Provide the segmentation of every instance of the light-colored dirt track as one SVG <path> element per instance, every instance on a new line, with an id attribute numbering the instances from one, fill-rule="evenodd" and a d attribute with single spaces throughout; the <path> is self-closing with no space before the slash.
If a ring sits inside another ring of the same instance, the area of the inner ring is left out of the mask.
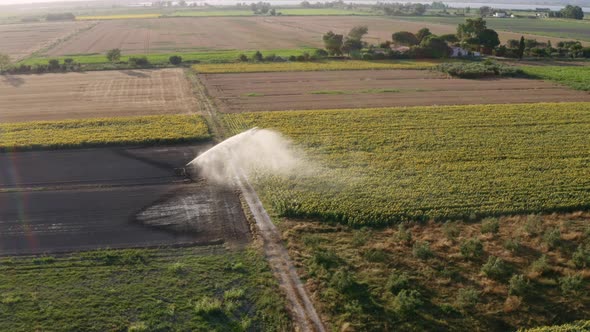
<path id="1" fill-rule="evenodd" d="M 39 23 L 17 24 L 0 25 L 0 52 L 7 54 L 15 61 L 23 58 L 34 52 L 50 45 L 54 42 L 67 37 L 93 24 L 92 22 L 56 22 L 52 23 Z"/>
<path id="2" fill-rule="evenodd" d="M 374 107 L 473 104 L 584 101 L 590 101 L 590 94 L 586 92 L 576 91 L 551 83 L 538 80 L 518 79 L 491 79 L 479 80 L 451 79 L 439 73 L 417 70 L 380 70 L 378 71 L 342 71 L 320 72 L 278 73 L 211 74 L 201 75 L 210 95 L 215 98 L 221 111 L 231 113 L 254 111 L 263 111 L 305 109 L 364 108 Z"/>
<path id="3" fill-rule="evenodd" d="M 374 43 L 391 39 L 392 33 L 400 30 L 417 31 L 423 27 L 428 27 L 436 34 L 456 33 L 456 26 L 421 22 L 411 22 L 382 17 L 325 16 L 321 17 L 206 17 L 124 20 L 103 21 L 94 27 L 49 50 L 48 56 L 89 53 L 105 53 L 108 49 L 119 48 L 125 53 L 172 52 L 205 49 L 227 49 L 262 50 L 306 47 L 323 47 L 322 35 L 329 30 L 345 34 L 353 27 L 359 25 L 367 25 L 370 33 L 365 37 L 366 41 Z M 520 38 L 521 34 L 501 32 L 500 36 L 503 40 Z M 560 39 L 525 35 L 540 40 L 552 39 L 556 44 Z"/>
<path id="4" fill-rule="evenodd" d="M 196 101 L 181 69 L 166 69 L 162 70 L 134 70 L 55 74 L 4 76 L 0 77 L 0 121 L 5 122 L 15 122 L 41 120 L 50 120 L 112 116 L 121 116 L 184 113 L 194 111 Z"/>

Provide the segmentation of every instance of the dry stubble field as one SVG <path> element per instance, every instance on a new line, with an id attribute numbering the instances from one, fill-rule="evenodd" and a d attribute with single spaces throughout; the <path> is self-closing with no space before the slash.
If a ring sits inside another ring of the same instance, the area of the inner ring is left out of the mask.
<path id="1" fill-rule="evenodd" d="M 54 23 L 40 23 L 20 24 L 0 25 L 0 48 L 1 52 L 10 55 L 13 60 L 17 60 L 25 57 L 36 51 L 49 46 L 56 41 L 67 37 L 93 24 L 90 22 L 56 22 Z"/>
<path id="2" fill-rule="evenodd" d="M 187 113 L 193 111 L 197 103 L 192 93 L 190 86 L 181 69 L 165 69 L 163 70 L 131 70 L 57 74 L 3 76 L 0 80 L 0 118 L 4 122 L 13 122 L 120 116 Z"/>
<path id="3" fill-rule="evenodd" d="M 336 71 L 326 72 L 209 74 L 201 75 L 210 95 L 215 98 L 221 110 L 228 113 L 259 111 L 306 109 L 368 108 L 372 107 L 444 105 L 467 104 L 498 104 L 536 102 L 590 101 L 590 94 L 539 80 L 517 79 L 472 80 L 460 79 L 451 79 L 442 74 L 423 70 L 365 70 L 361 71 Z"/>
<path id="4" fill-rule="evenodd" d="M 322 35 L 329 30 L 339 33 L 346 33 L 353 27 L 359 25 L 368 25 L 369 33 L 363 40 L 374 43 L 391 39 L 391 33 L 402 30 L 417 31 L 424 26 L 428 27 L 436 34 L 456 33 L 456 26 L 422 22 L 411 22 L 382 17 L 345 17 L 341 16 L 311 17 L 214 17 L 172 18 L 101 21 L 94 27 L 49 50 L 46 55 L 53 56 L 92 53 L 105 53 L 108 49 L 119 48 L 125 53 L 130 54 L 157 52 L 170 52 L 203 49 L 221 50 L 226 49 L 262 50 L 275 49 L 285 49 L 305 47 L 323 47 Z M 503 41 L 520 38 L 521 34 L 500 32 L 500 36 Z M 547 41 L 547 37 L 525 35 Z M 554 43 L 558 42 L 559 38 L 551 38 Z"/>

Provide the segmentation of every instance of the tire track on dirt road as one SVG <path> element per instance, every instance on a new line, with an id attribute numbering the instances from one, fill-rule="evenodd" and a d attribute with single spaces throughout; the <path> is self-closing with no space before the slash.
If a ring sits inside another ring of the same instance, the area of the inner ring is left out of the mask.
<path id="1" fill-rule="evenodd" d="M 280 234 L 262 204 L 257 194 L 244 174 L 238 170 L 234 170 L 236 183 L 244 198 L 254 218 L 263 243 L 263 248 L 265 255 L 289 302 L 293 320 L 297 331 L 325 332 L 325 329 L 321 320 L 299 277 L 287 250 L 282 243 Z M 213 136 L 221 139 L 227 137 L 227 133 L 221 121 L 217 116 L 215 108 L 206 92 L 204 85 L 200 81 L 196 74 L 187 71 L 187 77 L 191 82 L 200 107 L 211 128 Z"/>

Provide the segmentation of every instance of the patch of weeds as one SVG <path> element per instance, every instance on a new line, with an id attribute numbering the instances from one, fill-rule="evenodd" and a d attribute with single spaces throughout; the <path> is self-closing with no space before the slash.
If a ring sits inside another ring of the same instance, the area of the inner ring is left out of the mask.
<path id="1" fill-rule="evenodd" d="M 48 256 L 45 256 L 41 257 L 37 257 L 32 259 L 32 263 L 36 265 L 45 265 L 54 263 L 56 261 L 55 257 Z"/>
<path id="2" fill-rule="evenodd" d="M 412 241 L 412 235 L 410 231 L 408 230 L 404 224 L 399 224 L 398 226 L 398 230 L 396 236 L 397 240 L 401 243 L 403 243 L 407 245 L 411 243 Z"/>
<path id="3" fill-rule="evenodd" d="M 362 254 L 367 261 L 375 263 L 382 263 L 387 262 L 388 258 L 388 255 L 386 251 L 382 249 L 375 248 L 371 248 L 367 250 Z"/>
<path id="4" fill-rule="evenodd" d="M 311 93 L 309 94 L 314 94 L 323 95 L 321 94 L 336 95 L 348 94 L 352 93 L 350 91 L 334 90 L 320 90 L 316 91 L 309 92 Z"/>
<path id="5" fill-rule="evenodd" d="M 176 275 L 182 275 L 186 273 L 188 271 L 185 264 L 178 262 L 177 262 L 168 266 L 168 270 L 171 274 Z"/>
<path id="6" fill-rule="evenodd" d="M 407 317 L 415 316 L 418 313 L 416 312 L 423 304 L 420 292 L 413 290 L 403 289 L 396 295 L 395 300 L 395 310 L 400 316 Z"/>
<path id="7" fill-rule="evenodd" d="M 561 239 L 561 233 L 559 229 L 557 228 L 553 228 L 545 231 L 543 235 L 543 241 L 550 249 L 554 249 L 558 247 L 560 243 Z"/>
<path id="8" fill-rule="evenodd" d="M 359 247 L 365 245 L 371 236 L 371 231 L 367 228 L 363 228 L 363 229 L 355 231 L 354 231 L 352 239 L 352 245 L 355 247 Z"/>
<path id="9" fill-rule="evenodd" d="M 233 288 L 224 292 L 224 299 L 229 300 L 235 300 L 243 298 L 245 295 L 245 290 L 242 288 Z"/>
<path id="10" fill-rule="evenodd" d="M 413 255 L 418 258 L 424 260 L 428 259 L 434 256 L 434 255 L 430 248 L 430 244 L 427 242 L 416 242 L 413 246 L 412 251 Z"/>
<path id="11" fill-rule="evenodd" d="M 485 264 L 481 267 L 481 272 L 489 278 L 498 280 L 506 277 L 510 274 L 510 270 L 508 266 L 501 258 L 494 256 L 490 256 Z"/>
<path id="12" fill-rule="evenodd" d="M 514 275 L 510 278 L 509 283 L 509 295 L 513 295 L 523 297 L 527 295 L 531 289 L 530 281 L 522 274 L 517 274 L 519 275 Z"/>
<path id="13" fill-rule="evenodd" d="M 499 220 L 496 218 L 487 218 L 482 221 L 481 232 L 483 234 L 497 234 L 499 231 L 500 227 Z"/>
<path id="14" fill-rule="evenodd" d="M 549 266 L 546 255 L 542 255 L 541 257 L 536 260 L 532 263 L 531 264 L 529 268 L 530 271 L 538 274 L 541 275 L 549 271 Z"/>
<path id="15" fill-rule="evenodd" d="M 235 262 L 228 264 L 225 268 L 225 270 L 242 273 L 244 273 L 248 272 L 246 267 L 244 263 L 242 262 Z"/>
<path id="16" fill-rule="evenodd" d="M 572 261 L 577 268 L 582 268 L 589 267 L 590 265 L 590 250 L 583 245 L 579 245 L 576 250 L 573 254 L 572 257 Z"/>
<path id="17" fill-rule="evenodd" d="M 149 331 L 148 325 L 144 322 L 138 321 L 140 322 L 135 322 L 130 325 L 127 330 L 129 332 L 142 332 Z"/>
<path id="18" fill-rule="evenodd" d="M 209 315 L 222 312 L 222 302 L 218 299 L 205 296 L 196 301 L 194 305 L 195 312 L 200 315 Z"/>
<path id="19" fill-rule="evenodd" d="M 315 248 L 325 241 L 322 237 L 316 234 L 307 234 L 302 237 L 302 241 L 303 243 L 306 247 Z"/>
<path id="20" fill-rule="evenodd" d="M 8 306 L 11 306 L 22 301 L 22 298 L 18 295 L 17 295 L 10 293 L 6 293 L 8 294 L 3 294 L 2 297 L 1 303 Z"/>
<path id="21" fill-rule="evenodd" d="M 479 301 L 479 292 L 475 288 L 471 287 L 462 288 L 457 292 L 456 305 L 458 308 L 465 309 L 473 308 Z"/>
<path id="22" fill-rule="evenodd" d="M 254 93 L 246 93 L 245 96 L 250 97 L 261 97 L 265 95 L 261 93 L 256 93 L 252 92 Z"/>
<path id="23" fill-rule="evenodd" d="M 460 246 L 460 251 L 462 256 L 466 259 L 474 259 L 482 257 L 484 253 L 483 245 L 479 239 L 474 238 L 463 242 Z"/>
<path id="24" fill-rule="evenodd" d="M 559 278 L 558 282 L 561 290 L 564 295 L 578 295 L 583 289 L 583 277 L 579 273 L 574 275 L 570 275 Z"/>
<path id="25" fill-rule="evenodd" d="M 82 258 L 86 260 L 91 260 L 107 265 L 143 265 L 147 264 L 149 260 L 146 252 L 141 250 L 101 250 L 89 252 L 82 254 Z"/>
<path id="26" fill-rule="evenodd" d="M 351 289 L 354 284 L 353 274 L 349 271 L 342 269 L 340 269 L 334 273 L 330 281 L 330 286 L 342 293 L 344 293 Z"/>
<path id="27" fill-rule="evenodd" d="M 456 222 L 454 222 L 448 221 L 444 223 L 443 228 L 443 232 L 448 240 L 453 241 L 455 241 L 458 236 L 460 235 L 460 231 L 458 227 Z"/>
<path id="28" fill-rule="evenodd" d="M 518 239 L 514 238 L 509 238 L 511 239 L 507 239 L 504 243 L 504 248 L 514 253 L 519 251 L 521 246 L 520 242 Z"/>
<path id="29" fill-rule="evenodd" d="M 317 249 L 312 255 L 311 259 L 313 265 L 320 266 L 326 269 L 334 268 L 343 265 L 344 261 L 337 255 L 335 251 L 331 249 L 327 250 L 323 250 Z"/>
<path id="30" fill-rule="evenodd" d="M 532 215 L 528 215 L 525 223 L 524 228 L 525 232 L 531 236 L 538 235 L 543 231 L 543 223 L 541 218 L 539 215 L 531 214 Z"/>
<path id="31" fill-rule="evenodd" d="M 401 290 L 406 289 L 410 287 L 410 278 L 409 273 L 396 271 L 394 270 L 390 275 L 387 280 L 386 287 L 392 294 L 397 295 Z"/>
<path id="32" fill-rule="evenodd" d="M 369 89 L 358 91 L 361 93 L 398 93 L 402 91 L 400 89 L 384 88 L 375 88 L 373 89 Z"/>

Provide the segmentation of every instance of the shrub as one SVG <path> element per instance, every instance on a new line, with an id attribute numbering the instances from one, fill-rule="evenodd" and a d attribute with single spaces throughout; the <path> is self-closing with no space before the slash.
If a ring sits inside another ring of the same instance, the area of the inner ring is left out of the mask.
<path id="1" fill-rule="evenodd" d="M 377 263 L 382 263 L 387 261 L 388 260 L 388 256 L 386 252 L 382 249 L 374 248 L 370 248 L 369 250 L 365 251 L 363 255 L 367 261 Z"/>
<path id="2" fill-rule="evenodd" d="M 581 245 L 579 245 L 576 250 L 572 256 L 572 260 L 574 264 L 577 268 L 582 268 L 590 266 L 590 250 L 588 250 L 585 246 Z"/>
<path id="3" fill-rule="evenodd" d="M 558 280 L 561 290 L 564 295 L 574 294 L 579 294 L 583 288 L 583 279 L 581 275 L 577 274 L 575 275 L 571 275 L 562 277 Z"/>
<path id="4" fill-rule="evenodd" d="M 369 229 L 365 228 L 362 229 L 354 232 L 353 234 L 352 241 L 352 245 L 356 247 L 359 247 L 364 245 L 370 237 L 372 233 Z"/>
<path id="5" fill-rule="evenodd" d="M 499 258 L 494 256 L 490 256 L 485 264 L 481 267 L 481 272 L 488 277 L 494 279 L 501 279 L 507 276 L 510 272 L 508 267 L 503 260 Z"/>
<path id="6" fill-rule="evenodd" d="M 362 55 L 362 59 L 365 60 L 373 60 L 374 58 L 375 57 L 371 54 L 369 53 L 365 53 Z"/>
<path id="7" fill-rule="evenodd" d="M 527 218 L 524 228 L 527 233 L 532 236 L 537 235 L 541 233 L 543 229 L 543 223 L 541 217 L 537 215 L 531 214 L 533 215 L 528 215 Z"/>
<path id="8" fill-rule="evenodd" d="M 264 61 L 269 62 L 274 62 L 276 59 L 276 55 L 274 54 L 270 54 L 272 55 L 268 55 L 264 57 Z"/>
<path id="9" fill-rule="evenodd" d="M 416 242 L 413 246 L 412 250 L 413 256 L 423 260 L 431 258 L 433 256 L 433 252 L 431 251 L 430 246 L 428 242 Z"/>
<path id="10" fill-rule="evenodd" d="M 47 67 L 49 71 L 55 71 L 60 69 L 60 67 L 59 60 L 55 59 L 50 59 L 48 63 L 48 67 Z"/>
<path id="11" fill-rule="evenodd" d="M 518 275 L 514 275 L 510 278 L 509 283 L 509 294 L 518 296 L 523 297 L 530 291 L 531 285 L 530 287 L 530 282 L 524 275 L 520 274 Z"/>
<path id="12" fill-rule="evenodd" d="M 444 223 L 443 228 L 443 232 L 447 238 L 448 239 L 452 241 L 453 241 L 460 235 L 460 231 L 458 227 L 456 222 L 454 222 L 448 221 Z"/>
<path id="13" fill-rule="evenodd" d="M 395 304 L 396 312 L 400 315 L 406 317 L 412 316 L 416 314 L 416 310 L 422 305 L 423 305 L 423 301 L 420 299 L 421 295 L 417 290 L 411 290 L 403 289 L 396 295 L 395 300 Z"/>
<path id="14" fill-rule="evenodd" d="M 140 57 L 131 57 L 128 59 L 128 63 L 133 66 L 139 67 L 143 67 L 149 65 L 149 60 L 144 56 Z"/>
<path id="15" fill-rule="evenodd" d="M 248 58 L 247 55 L 244 54 L 240 54 L 238 58 L 238 61 L 241 62 L 248 62 Z"/>
<path id="16" fill-rule="evenodd" d="M 504 244 L 504 248 L 512 252 L 517 252 L 520 248 L 520 242 L 518 239 L 514 238 L 510 239 L 507 239 Z"/>
<path id="17" fill-rule="evenodd" d="M 180 56 L 174 55 L 169 58 L 169 62 L 173 65 L 179 66 L 182 62 L 182 57 Z"/>
<path id="18" fill-rule="evenodd" d="M 224 299 L 228 300 L 235 299 L 239 299 L 243 298 L 245 294 L 245 290 L 242 288 L 233 288 L 224 292 Z"/>
<path id="19" fill-rule="evenodd" d="M 399 293 L 403 289 L 409 288 L 410 284 L 410 275 L 405 272 L 400 273 L 397 271 L 393 271 L 388 278 L 386 285 L 387 290 L 388 290 L 395 295 Z"/>
<path id="20" fill-rule="evenodd" d="M 297 61 L 297 57 L 295 55 L 291 55 L 290 57 L 289 55 L 289 61 L 293 62 Z"/>
<path id="21" fill-rule="evenodd" d="M 475 289 L 471 287 L 467 287 L 459 290 L 457 294 L 456 303 L 457 307 L 462 309 L 466 309 L 474 307 L 478 303 L 479 299 L 479 292 Z"/>
<path id="22" fill-rule="evenodd" d="M 327 51 L 323 49 L 316 49 L 314 53 L 315 56 L 319 58 L 323 58 L 328 56 L 329 55 Z"/>
<path id="23" fill-rule="evenodd" d="M 340 266 L 343 260 L 337 255 L 335 251 L 331 250 L 321 250 L 317 249 L 312 256 L 312 262 L 317 265 L 323 267 L 327 269 Z"/>
<path id="24" fill-rule="evenodd" d="M 516 77 L 525 75 L 523 70 L 513 67 L 497 63 L 475 63 L 471 62 L 467 63 L 463 62 L 459 62 L 455 63 L 444 63 L 435 67 L 435 70 L 437 70 L 455 77 L 472 79 L 497 76 L 500 77 Z"/>
<path id="25" fill-rule="evenodd" d="M 543 236 L 543 240 L 546 245 L 551 249 L 555 248 L 559 245 L 561 238 L 561 233 L 559 229 L 557 228 L 546 230 Z"/>
<path id="26" fill-rule="evenodd" d="M 481 233 L 484 234 L 489 233 L 493 234 L 497 234 L 499 231 L 500 226 L 497 218 L 487 218 L 482 221 Z"/>
<path id="27" fill-rule="evenodd" d="M 469 239 L 461 244 L 460 247 L 460 251 L 462 256 L 467 259 L 473 259 L 482 257 L 484 253 L 483 246 L 483 245 L 479 239 Z"/>
<path id="28" fill-rule="evenodd" d="M 253 56 L 254 61 L 258 62 L 262 62 L 263 60 L 263 56 L 261 52 L 260 51 L 256 51 L 256 52 Z"/>
<path id="29" fill-rule="evenodd" d="M 119 49 L 112 49 L 108 51 L 106 55 L 107 59 L 111 62 L 115 62 L 120 60 L 121 54 L 121 50 Z"/>
<path id="30" fill-rule="evenodd" d="M 352 273 L 343 269 L 339 269 L 339 270 L 335 272 L 330 280 L 330 286 L 342 293 L 343 293 L 350 289 L 354 285 L 354 281 Z"/>
<path id="31" fill-rule="evenodd" d="M 541 275 L 548 271 L 549 269 L 549 264 L 548 264 L 546 255 L 542 255 L 541 257 L 536 260 L 532 263 L 531 262 L 530 268 L 529 268 L 531 272 L 537 273 Z"/>
<path id="32" fill-rule="evenodd" d="M 406 228 L 403 224 L 399 224 L 401 225 L 398 225 L 398 231 L 396 235 L 398 241 L 403 243 L 407 244 L 411 243 L 412 239 L 412 235 L 410 231 L 406 229 Z"/>
<path id="33" fill-rule="evenodd" d="M 204 296 L 195 303 L 194 307 L 197 314 L 208 315 L 221 312 L 222 310 L 222 305 L 221 301 L 215 298 L 211 298 L 207 296 Z"/>

